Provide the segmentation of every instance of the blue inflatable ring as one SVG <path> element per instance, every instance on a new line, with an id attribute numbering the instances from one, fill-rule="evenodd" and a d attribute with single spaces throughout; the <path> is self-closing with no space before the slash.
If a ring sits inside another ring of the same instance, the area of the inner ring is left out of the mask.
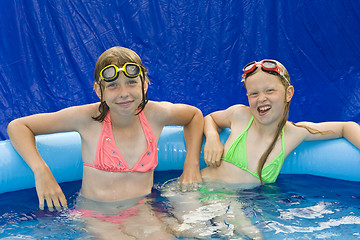
<path id="1" fill-rule="evenodd" d="M 308 174 L 339 179 L 353 181 L 360 181 L 360 150 L 344 139 L 304 142 L 297 147 L 287 158 L 281 171 L 282 174 Z M 40 153 L 48 165 L 56 179 L 59 183 L 78 180 L 82 179 L 82 167 L 81 142 L 79 134 L 75 132 L 70 132 L 66 133 L 61 133 L 36 136 L 37 146 Z M 30 188 L 35 187 L 34 177 L 32 171 L 14 149 L 9 140 L 0 141 L 0 193 Z M 169 126 L 164 128 L 158 143 L 158 150 L 159 164 L 155 171 L 176 170 L 182 170 L 185 157 L 186 150 L 182 127 L 173 126 Z M 230 129 L 225 129 L 220 134 L 220 139 L 224 144 L 230 133 Z M 205 167 L 202 153 L 201 162 L 201 168 Z"/>

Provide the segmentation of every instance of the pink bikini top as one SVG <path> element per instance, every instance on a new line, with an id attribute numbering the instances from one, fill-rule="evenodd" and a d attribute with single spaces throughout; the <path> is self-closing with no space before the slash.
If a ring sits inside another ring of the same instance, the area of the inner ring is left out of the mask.
<path id="1" fill-rule="evenodd" d="M 100 170 L 112 172 L 148 172 L 152 170 L 156 167 L 158 163 L 157 146 L 155 137 L 151 128 L 143 112 L 138 114 L 141 124 L 143 130 L 145 135 L 148 147 L 140 159 L 132 169 L 129 169 L 127 163 L 126 163 L 116 145 L 111 126 L 110 112 L 109 111 L 103 122 L 103 125 L 96 151 L 94 165 L 84 163 L 85 166 L 93 167 Z"/>

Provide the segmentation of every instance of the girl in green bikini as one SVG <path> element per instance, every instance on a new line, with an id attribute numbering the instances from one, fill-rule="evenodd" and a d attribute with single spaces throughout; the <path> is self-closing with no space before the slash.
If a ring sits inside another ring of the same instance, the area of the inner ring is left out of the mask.
<path id="1" fill-rule="evenodd" d="M 244 67 L 243 81 L 247 92 L 249 106 L 239 105 L 232 106 L 225 110 L 214 112 L 205 117 L 204 135 L 206 136 L 206 142 L 204 148 L 204 158 L 208 167 L 202 170 L 203 180 L 219 180 L 230 183 L 270 183 L 275 182 L 287 155 L 293 151 L 302 141 L 338 138 L 344 137 L 360 149 L 360 126 L 354 122 L 330 122 L 316 123 L 308 122 L 294 123 L 287 121 L 290 103 L 294 93 L 294 88 L 291 84 L 289 74 L 282 64 L 273 60 L 263 60 L 259 62 L 251 62 Z M 224 146 L 220 142 L 218 133 L 223 128 L 231 128 L 231 133 Z"/>
<path id="2" fill-rule="evenodd" d="M 360 149 L 360 126 L 353 122 L 329 122 L 319 123 L 303 122 L 295 124 L 288 121 L 289 106 L 294 93 L 294 88 L 291 84 L 289 74 L 282 64 L 273 60 L 265 60 L 258 62 L 252 62 L 243 68 L 243 78 L 250 106 L 238 105 L 232 106 L 225 110 L 212 113 L 205 117 L 204 133 L 206 137 L 206 142 L 204 148 L 204 159 L 208 166 L 202 170 L 203 185 L 198 192 L 178 194 L 169 197 L 175 209 L 174 215 L 182 225 L 173 229 L 184 236 L 189 232 L 201 235 L 195 237 L 210 236 L 214 233 L 221 233 L 221 236 L 241 237 L 253 239 L 264 239 L 262 234 L 243 211 L 244 207 L 242 202 L 238 200 L 238 193 L 244 188 L 252 188 L 265 182 L 270 183 L 275 182 L 287 155 L 291 152 L 304 140 L 314 140 L 344 137 Z M 224 146 L 220 143 L 219 132 L 222 128 L 231 128 L 231 133 Z M 196 217 L 198 213 L 202 218 Z"/>

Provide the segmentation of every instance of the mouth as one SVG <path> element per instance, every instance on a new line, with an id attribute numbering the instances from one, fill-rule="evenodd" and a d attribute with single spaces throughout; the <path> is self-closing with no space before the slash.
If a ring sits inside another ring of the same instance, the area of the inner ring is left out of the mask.
<path id="1" fill-rule="evenodd" d="M 271 106 L 269 105 L 262 105 L 264 106 L 259 106 L 257 109 L 258 112 L 260 116 L 262 116 L 266 114 L 271 108 Z"/>
<path id="2" fill-rule="evenodd" d="M 115 103 L 118 105 L 124 107 L 126 107 L 132 104 L 133 101 L 123 101 L 125 102 L 121 102 Z"/>

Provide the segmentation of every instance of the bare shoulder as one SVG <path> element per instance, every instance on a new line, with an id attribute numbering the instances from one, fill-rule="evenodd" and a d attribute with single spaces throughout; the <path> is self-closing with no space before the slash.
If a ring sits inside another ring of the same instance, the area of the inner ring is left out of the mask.
<path id="1" fill-rule="evenodd" d="M 226 112 L 223 117 L 228 118 L 230 121 L 232 126 L 237 125 L 242 125 L 242 123 L 246 123 L 247 124 L 250 120 L 252 116 L 251 111 L 250 113 L 249 107 L 248 107 L 244 105 L 239 104 L 232 106 L 227 109 Z"/>
<path id="2" fill-rule="evenodd" d="M 42 113 L 28 116 L 13 120 L 9 125 L 7 129 L 19 126 L 25 126 L 30 129 L 35 135 L 44 134 L 48 134 L 58 132 L 78 131 L 82 129 L 86 129 L 89 125 L 91 121 L 95 121 L 91 118 L 96 111 L 96 104 L 89 104 L 87 105 L 75 106 L 66 108 L 55 112 L 46 113 Z"/>
<path id="3" fill-rule="evenodd" d="M 148 118 L 155 118 L 155 119 L 166 113 L 171 107 L 172 103 L 168 102 L 162 102 L 152 101 L 148 101 L 145 108 L 144 109 L 145 114 L 147 117 Z"/>
<path id="4" fill-rule="evenodd" d="M 292 122 L 288 121 L 287 122 L 284 127 L 285 133 L 286 135 L 293 136 L 297 136 L 299 138 L 305 138 L 308 132 L 305 127 L 301 127 L 301 125 L 298 126 Z"/>
<path id="5" fill-rule="evenodd" d="M 244 121 L 248 122 L 251 118 L 251 114 L 248 107 L 244 105 L 239 104 L 228 107 L 227 109 L 214 112 L 210 114 L 209 114 L 215 123 L 221 128 L 225 128 L 229 127 L 234 128 L 241 128 L 241 126 Z"/>
<path id="6" fill-rule="evenodd" d="M 193 118 L 194 114 L 201 114 L 200 110 L 190 105 L 177 103 L 177 104 L 172 103 L 164 101 L 160 102 L 153 101 L 149 101 L 144 110 L 146 116 L 161 125 L 183 125 Z"/>
<path id="7" fill-rule="evenodd" d="M 160 102 L 156 101 L 148 101 L 148 103 L 146 105 L 145 109 L 151 112 L 158 111 L 167 111 L 165 110 L 169 108 L 174 104 L 169 102 L 163 101 Z"/>
<path id="8" fill-rule="evenodd" d="M 247 120 L 251 118 L 251 113 L 249 109 L 250 108 L 246 106 L 241 104 L 236 104 L 238 105 L 234 105 L 228 108 L 228 110 L 233 112 L 233 115 L 234 119 L 238 119 Z"/>
<path id="9" fill-rule="evenodd" d="M 163 120 L 166 119 L 173 104 L 169 102 L 166 102 L 148 101 L 143 111 L 144 111 L 145 115 L 149 122 L 153 125 L 164 126 L 166 121 L 167 120 Z"/>
<path id="10" fill-rule="evenodd" d="M 88 104 L 70 107 L 59 111 L 58 114 L 71 115 L 73 119 L 74 118 L 79 120 L 88 121 L 92 120 L 92 118 L 97 116 L 99 113 L 99 103 L 94 103 L 92 104 Z"/>
<path id="11" fill-rule="evenodd" d="M 64 109 L 57 112 L 53 113 L 53 118 L 58 120 L 56 122 L 60 125 L 61 122 L 70 126 L 73 126 L 74 130 L 80 130 L 83 128 L 85 128 L 91 124 L 96 121 L 92 118 L 99 115 L 99 103 L 91 103 L 93 104 L 88 104 L 70 107 Z"/>

